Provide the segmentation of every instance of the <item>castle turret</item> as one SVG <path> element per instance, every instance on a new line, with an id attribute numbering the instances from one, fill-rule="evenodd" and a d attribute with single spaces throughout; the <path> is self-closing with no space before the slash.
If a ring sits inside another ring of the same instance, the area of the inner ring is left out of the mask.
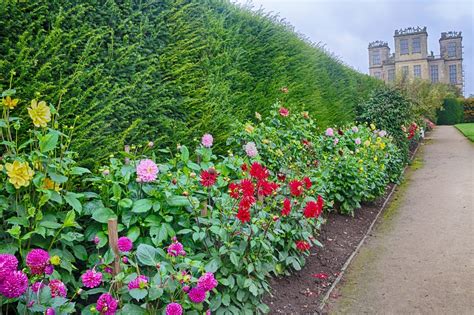
<path id="1" fill-rule="evenodd" d="M 375 41 L 370 43 L 368 47 L 369 53 L 369 65 L 370 75 L 378 78 L 383 79 L 384 75 L 383 74 L 383 64 L 389 59 L 390 53 L 390 49 L 387 42 L 379 41 Z"/>

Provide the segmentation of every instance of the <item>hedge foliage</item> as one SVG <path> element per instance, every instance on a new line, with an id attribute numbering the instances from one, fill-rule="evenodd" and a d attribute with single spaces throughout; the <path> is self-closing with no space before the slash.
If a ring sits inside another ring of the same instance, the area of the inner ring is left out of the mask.
<path id="1" fill-rule="evenodd" d="M 452 125 L 463 122 L 464 116 L 464 110 L 462 100 L 458 98 L 447 98 L 444 102 L 443 108 L 438 111 L 438 117 L 437 124 L 442 125 Z"/>
<path id="2" fill-rule="evenodd" d="M 470 122 L 474 122 L 474 97 L 470 97 L 463 100 L 464 114 L 464 122 L 468 123 Z"/>
<path id="3" fill-rule="evenodd" d="M 0 56 L 0 89 L 8 89 L 10 74 L 14 71 L 13 85 L 27 87 L 19 93 L 26 95 L 41 94 L 49 103 L 58 104 L 61 97 L 62 120 L 72 124 L 76 116 L 80 116 L 76 130 L 74 149 L 84 156 L 82 163 L 92 164 L 126 144 L 147 139 L 162 147 L 191 143 L 195 137 L 207 131 L 215 135 L 218 143 L 224 143 L 231 130 L 231 122 L 248 118 L 257 110 L 263 114 L 269 113 L 271 105 L 268 101 L 281 96 L 280 88 L 286 86 L 289 90 L 287 97 L 294 110 L 308 110 L 323 126 L 353 120 L 353 107 L 380 83 L 346 66 L 318 45 L 313 44 L 295 32 L 291 26 L 275 16 L 237 6 L 226 0 L 108 0 L 77 1 L 73 0 L 39 0 L 35 1 L 1 1 L 0 6 Z"/>

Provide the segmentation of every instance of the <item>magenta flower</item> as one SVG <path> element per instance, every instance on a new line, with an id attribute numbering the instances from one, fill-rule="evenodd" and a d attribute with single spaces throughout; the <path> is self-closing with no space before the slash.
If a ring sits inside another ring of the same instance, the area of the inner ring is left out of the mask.
<path id="1" fill-rule="evenodd" d="M 16 271 L 18 266 L 18 262 L 17 258 L 13 255 L 9 254 L 0 254 L 0 281 L 6 276 L 7 276 L 11 274 L 11 272 Z"/>
<path id="2" fill-rule="evenodd" d="M 49 264 L 49 260 L 50 258 L 49 253 L 42 249 L 33 249 L 27 254 L 26 261 L 27 266 L 30 268 L 32 274 L 36 275 L 40 275 L 44 273 L 46 268 Z"/>
<path id="3" fill-rule="evenodd" d="M 180 256 L 184 256 L 187 254 L 185 253 L 183 245 L 179 242 L 178 242 L 176 238 L 173 238 L 173 243 L 169 245 L 167 251 L 170 256 L 175 256 L 173 257 Z"/>
<path id="4" fill-rule="evenodd" d="M 248 156 L 252 158 L 257 156 L 258 155 L 258 151 L 254 142 L 248 142 L 244 147 L 244 149 L 247 155 Z"/>
<path id="5" fill-rule="evenodd" d="M 352 129 L 353 132 L 356 133 L 359 131 L 358 127 L 357 126 L 353 126 Z"/>
<path id="6" fill-rule="evenodd" d="M 210 134 L 204 134 L 202 137 L 201 142 L 204 147 L 208 148 L 212 147 L 213 143 L 213 136 Z"/>
<path id="7" fill-rule="evenodd" d="M 198 281 L 197 287 L 206 291 L 209 291 L 216 287 L 218 284 L 217 280 L 214 278 L 214 274 L 210 272 L 207 272 L 199 278 Z"/>
<path id="8" fill-rule="evenodd" d="M 95 236 L 93 240 L 94 244 L 97 245 L 100 243 L 100 240 L 98 236 Z"/>
<path id="9" fill-rule="evenodd" d="M 113 273 L 113 269 L 110 267 L 105 267 L 104 269 L 104 273 L 105 272 L 109 274 L 112 274 Z"/>
<path id="10" fill-rule="evenodd" d="M 129 263 L 128 262 L 128 257 L 124 256 L 122 258 L 122 262 L 125 264 Z"/>
<path id="11" fill-rule="evenodd" d="M 361 143 L 361 139 L 360 138 L 356 138 L 355 140 L 355 144 L 358 145 L 362 144 Z"/>
<path id="12" fill-rule="evenodd" d="M 96 309 L 100 314 L 105 315 L 113 315 L 115 314 L 118 307 L 118 300 L 114 299 L 112 295 L 108 293 L 104 293 L 97 299 Z"/>
<path id="13" fill-rule="evenodd" d="M 197 288 L 193 288 L 188 292 L 188 296 L 190 300 L 194 303 L 199 303 L 203 302 L 206 298 L 206 291 L 200 288 L 199 288 L 195 287 Z"/>
<path id="14" fill-rule="evenodd" d="M 157 177 L 158 171 L 159 173 L 158 167 L 152 160 L 148 159 L 144 159 L 139 162 L 136 168 L 137 176 L 137 182 L 142 182 L 146 183 L 155 181 Z"/>
<path id="15" fill-rule="evenodd" d="M 327 137 L 328 136 L 330 137 L 334 136 L 334 130 L 331 128 L 327 128 L 325 133 Z"/>
<path id="16" fill-rule="evenodd" d="M 149 278 L 143 275 L 139 275 L 139 276 L 130 282 L 129 281 L 128 288 L 130 290 L 137 289 L 141 289 L 145 288 L 148 284 Z"/>
<path id="17" fill-rule="evenodd" d="M 67 293 L 67 289 L 63 282 L 57 279 L 50 280 L 49 287 L 51 291 L 51 297 L 54 298 L 59 296 L 62 297 L 66 297 Z"/>
<path id="18" fill-rule="evenodd" d="M 0 293 L 7 298 L 15 298 L 19 297 L 25 293 L 28 287 L 28 279 L 25 273 L 21 271 L 11 271 L 8 276 L 3 279 L 0 283 Z"/>
<path id="19" fill-rule="evenodd" d="M 168 304 L 166 307 L 166 315 L 181 315 L 183 314 L 183 310 L 182 306 L 178 303 L 173 302 L 173 303 Z"/>
<path id="20" fill-rule="evenodd" d="M 54 315 L 56 314 L 54 308 L 51 308 L 51 307 L 47 309 L 45 313 L 45 315 Z"/>
<path id="21" fill-rule="evenodd" d="M 46 265 L 45 269 L 44 273 L 45 271 L 45 274 L 50 275 L 54 272 L 54 266 L 50 264 Z"/>
<path id="22" fill-rule="evenodd" d="M 81 277 L 84 286 L 90 288 L 94 288 L 99 286 L 102 281 L 102 273 L 98 272 L 94 270 L 87 270 Z"/>
<path id="23" fill-rule="evenodd" d="M 128 252 L 132 250 L 133 246 L 133 242 L 127 237 L 120 237 L 118 240 L 118 247 L 121 252 Z"/>
<path id="24" fill-rule="evenodd" d="M 43 282 L 36 282 L 31 286 L 31 290 L 35 293 L 38 293 L 41 288 L 45 287 L 45 286 Z"/>

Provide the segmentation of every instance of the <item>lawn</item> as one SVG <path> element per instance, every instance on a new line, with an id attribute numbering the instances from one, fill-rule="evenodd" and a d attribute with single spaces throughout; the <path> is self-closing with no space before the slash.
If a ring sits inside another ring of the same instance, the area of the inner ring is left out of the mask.
<path id="1" fill-rule="evenodd" d="M 474 142 L 474 123 L 464 123 L 460 124 L 456 124 L 455 127 L 461 131 L 464 135 L 472 141 Z"/>

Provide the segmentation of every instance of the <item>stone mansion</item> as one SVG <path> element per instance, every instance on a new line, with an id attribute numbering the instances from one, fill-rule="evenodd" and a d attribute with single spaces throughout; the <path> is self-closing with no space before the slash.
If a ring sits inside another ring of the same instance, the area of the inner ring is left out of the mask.
<path id="1" fill-rule="evenodd" d="M 395 52 L 391 54 L 390 49 L 387 42 L 381 41 L 377 41 L 370 43 L 368 47 L 369 55 L 369 74 L 373 76 L 388 82 L 394 81 L 396 76 L 402 76 L 410 78 L 419 78 L 429 80 L 432 82 L 439 82 L 452 84 L 459 88 L 461 92 L 463 91 L 462 46 L 462 39 L 461 32 L 443 32 L 439 40 L 440 50 L 440 55 L 434 55 L 432 50 L 428 55 L 427 39 L 428 35 L 426 27 L 410 27 L 405 29 L 396 30 L 394 36 L 394 42 Z"/>

